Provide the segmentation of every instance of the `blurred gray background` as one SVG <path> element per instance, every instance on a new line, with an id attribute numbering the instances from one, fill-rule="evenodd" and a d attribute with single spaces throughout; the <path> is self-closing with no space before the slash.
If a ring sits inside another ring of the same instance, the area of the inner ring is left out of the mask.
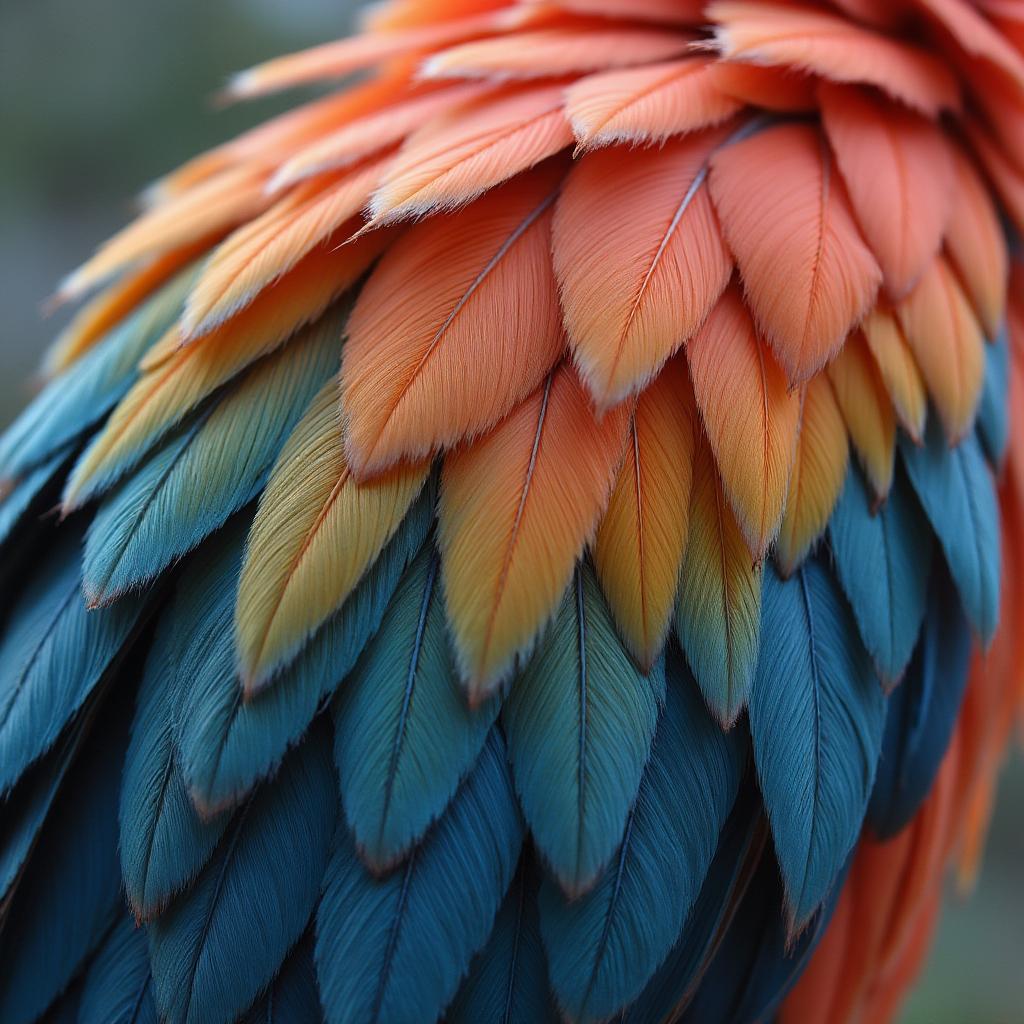
<path id="1" fill-rule="evenodd" d="M 340 35 L 351 23 L 352 0 L 0 0 L 0 425 L 9 421 L 29 393 L 29 378 L 65 316 L 43 320 L 38 309 L 60 278 L 132 214 L 132 198 L 143 186 L 189 156 L 283 108 L 278 100 L 214 111 L 210 99 L 230 73 L 270 56 Z M 923 980 L 904 1013 L 905 1024 L 1017 1024 L 1024 1021 L 1024 775 L 1018 754 L 1004 783 L 978 891 L 965 903 L 952 896 Z"/>

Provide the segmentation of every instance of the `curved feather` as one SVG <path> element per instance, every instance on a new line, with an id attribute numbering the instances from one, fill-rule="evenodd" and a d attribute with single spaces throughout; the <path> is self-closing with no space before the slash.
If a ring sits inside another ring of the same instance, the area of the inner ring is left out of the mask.
<path id="1" fill-rule="evenodd" d="M 720 483 L 709 446 L 702 441 L 695 455 L 689 537 L 682 569 L 679 597 L 673 625 L 705 700 L 718 722 L 727 728 L 733 724 L 745 706 L 756 661 L 760 637 L 761 563 L 755 563 Z"/>
<path id="2" fill-rule="evenodd" d="M 878 305 L 862 322 L 862 334 L 888 393 L 900 423 L 915 442 L 919 443 L 923 436 L 927 414 L 927 394 L 921 373 L 896 318 L 890 310 Z"/>
<path id="3" fill-rule="evenodd" d="M 599 406 L 608 407 L 642 388 L 676 349 L 700 326 L 727 283 L 732 266 L 704 185 L 707 158 L 724 133 L 713 131 L 689 139 L 668 141 L 662 148 L 634 152 L 627 162 L 616 149 L 586 154 L 566 178 L 554 215 L 552 242 L 566 328 L 575 362 Z"/>
<path id="4" fill-rule="evenodd" d="M 467 706 L 449 644 L 439 573 L 439 559 L 431 545 L 426 546 L 404 575 L 375 636 L 334 700 L 335 756 L 346 819 L 361 857 L 374 872 L 385 872 L 403 858 L 442 813 L 477 758 L 499 709 L 498 700 L 471 711 Z"/>
<path id="5" fill-rule="evenodd" d="M 399 466 L 384 476 L 363 484 L 356 481 L 344 456 L 341 414 L 334 380 L 323 386 L 284 446 L 272 470 L 249 535 L 239 586 L 235 620 L 235 632 L 239 668 L 245 690 L 253 693 L 269 683 L 274 673 L 298 653 L 315 630 L 344 602 L 400 524 L 427 477 L 430 465 Z"/>
<path id="6" fill-rule="evenodd" d="M 785 915 L 790 938 L 803 930 L 834 884 L 859 833 L 874 778 L 884 727 L 885 701 L 851 615 L 834 580 L 819 562 L 810 559 L 785 583 L 773 571 L 765 574 L 761 631 L 774 642 L 763 644 L 750 696 L 749 717 L 757 770 L 785 889 Z"/>
<path id="7" fill-rule="evenodd" d="M 311 936 L 307 934 L 293 949 L 269 988 L 243 1019 L 243 1024 L 322 1024 L 323 1015 L 319 999 L 313 954 L 313 945 Z"/>
<path id="8" fill-rule="evenodd" d="M 603 1021 L 635 998 L 671 949 L 700 890 L 737 790 L 744 758 L 741 746 L 721 732 L 705 711 L 679 651 L 670 648 L 667 696 L 636 802 L 628 820 L 619 855 L 590 893 L 571 901 L 550 880 L 543 884 L 540 897 L 540 924 L 548 954 L 551 983 L 565 1016 L 577 1022 Z"/>
<path id="9" fill-rule="evenodd" d="M 555 612 L 577 561 L 604 511 L 626 443 L 628 412 L 620 406 L 597 420 L 587 395 L 572 369 L 564 364 L 550 375 L 546 383 L 485 437 L 447 456 L 442 477 L 439 517 L 439 536 L 447 609 L 460 670 L 474 701 L 493 691 L 532 646 L 539 630 Z"/>
<path id="10" fill-rule="evenodd" d="M 564 342 L 550 253 L 551 209 L 562 167 L 548 165 L 506 184 L 459 213 L 419 223 L 390 248 L 362 290 L 351 315 L 342 364 L 342 402 L 347 421 L 346 452 L 357 474 L 368 476 L 404 457 L 421 457 L 492 427 L 535 388 L 562 354 Z"/>
<path id="11" fill-rule="evenodd" d="M 954 173 L 951 151 L 941 128 L 919 114 L 863 90 L 824 84 L 819 90 L 824 125 L 859 224 L 883 272 L 885 287 L 891 296 L 900 297 L 912 288 L 939 250 L 951 214 Z"/>
<path id="12" fill-rule="evenodd" d="M 117 918 L 86 972 L 78 1012 L 78 1024 L 157 1024 L 157 1014 L 152 992 L 152 981 L 145 933 L 133 924 L 129 916 L 122 912 Z"/>
<path id="13" fill-rule="evenodd" d="M 887 690 L 897 685 L 912 656 L 925 613 L 932 554 L 932 534 L 903 473 L 897 474 L 887 501 L 876 513 L 872 499 L 857 469 L 852 467 L 829 527 L 832 554 L 837 577 L 849 601 L 863 641 Z"/>
<path id="14" fill-rule="evenodd" d="M 163 445 L 137 472 L 115 488 L 101 503 L 87 533 L 83 561 L 83 587 L 90 606 L 104 605 L 152 578 L 192 548 L 259 492 L 279 451 L 312 398 L 337 369 L 341 316 L 327 316 L 282 350 L 253 367 L 222 401 Z"/>
<path id="15" fill-rule="evenodd" d="M 317 903 L 334 830 L 337 795 L 326 730 L 317 728 L 287 759 L 274 781 L 267 784 L 237 813 L 215 855 L 191 890 L 148 926 L 155 995 L 161 1018 L 172 1024 L 195 1022 L 228 1024 L 236 1020 L 277 973 L 290 947 L 299 939 Z"/>
<path id="16" fill-rule="evenodd" d="M 451 999 L 473 956 L 484 945 L 514 873 L 524 835 L 505 762 L 504 743 L 493 729 L 478 761 L 437 826 L 400 869 L 379 880 L 368 873 L 345 830 L 339 831 L 317 918 L 317 968 L 322 1000 L 329 1024 L 411 1024 L 438 1017 Z"/>
<path id="17" fill-rule="evenodd" d="M 573 84 L 566 92 L 566 110 L 579 148 L 586 149 L 621 143 L 660 143 L 671 136 L 714 126 L 728 119 L 740 110 L 741 103 L 718 88 L 716 64 L 705 56 L 688 58 L 591 75 Z"/>
<path id="18" fill-rule="evenodd" d="M 592 569 L 585 562 L 577 571 L 556 617 L 506 700 L 503 717 L 515 785 L 523 812 L 538 850 L 570 898 L 590 891 L 621 843 L 651 747 L 665 688 L 664 665 L 658 660 L 647 679 L 635 668 L 619 641 Z"/>
<path id="19" fill-rule="evenodd" d="M 49 458 L 21 474 L 16 481 L 7 481 L 8 489 L 4 488 L 4 482 L 0 481 L 0 545 L 4 545 L 18 535 L 21 527 L 32 519 L 33 510 L 42 515 L 46 508 L 42 503 L 46 501 L 47 493 L 58 485 L 62 470 L 66 470 L 74 449 L 74 443 L 56 450 Z"/>
<path id="20" fill-rule="evenodd" d="M 800 395 L 787 390 L 786 379 L 778 363 L 759 338 L 735 284 L 725 292 L 701 330 L 686 346 L 695 397 L 730 502 L 755 560 L 762 558 L 780 525 L 796 449 L 800 412 Z"/>
<path id="21" fill-rule="evenodd" d="M 687 540 L 695 430 L 692 394 L 684 359 L 676 358 L 640 396 L 633 415 L 626 455 L 593 545 L 593 561 L 616 623 L 632 653 L 642 667 L 648 669 L 662 649 L 676 597 L 680 569 Z"/>
<path id="22" fill-rule="evenodd" d="M 754 319 L 769 342 L 792 383 L 802 382 L 820 370 L 838 351 L 846 337 L 873 305 L 881 280 L 881 271 L 856 227 L 850 203 L 825 141 L 811 125 L 789 124 L 772 127 L 718 150 L 711 160 L 710 189 L 726 240 L 736 259 Z"/>
<path id="23" fill-rule="evenodd" d="M 1004 330 L 996 338 L 994 342 L 986 346 L 986 358 L 983 388 L 978 410 L 977 429 L 987 457 L 995 469 L 1001 468 L 1005 460 L 1010 437 L 1009 383 L 1011 373 L 1009 340 Z"/>
<path id="24" fill-rule="evenodd" d="M 804 391 L 799 434 L 783 519 L 777 540 L 775 557 L 783 576 L 792 575 L 817 540 L 824 532 L 843 487 L 848 464 L 848 444 L 845 424 L 831 384 L 825 376 L 818 376 L 809 381 Z"/>
<path id="25" fill-rule="evenodd" d="M 999 616 L 1000 560 L 999 516 L 993 480 L 976 437 L 969 435 L 953 449 L 947 447 L 939 425 L 933 422 L 929 426 L 923 446 L 917 447 L 901 442 L 901 454 L 915 491 L 936 534 L 970 622 L 983 644 L 987 646 L 994 634 Z"/>

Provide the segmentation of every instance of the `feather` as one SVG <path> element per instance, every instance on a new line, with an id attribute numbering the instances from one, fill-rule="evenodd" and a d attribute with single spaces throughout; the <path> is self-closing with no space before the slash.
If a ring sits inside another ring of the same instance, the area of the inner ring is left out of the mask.
<path id="1" fill-rule="evenodd" d="M 705 18 L 714 24 L 714 42 L 719 55 L 728 59 L 800 69 L 834 81 L 862 83 L 878 87 L 890 97 L 934 118 L 944 111 L 958 111 L 961 102 L 956 78 L 940 59 L 921 49 L 856 25 L 838 15 L 805 7 L 766 3 L 752 3 L 747 0 L 717 0 L 705 8 Z"/>
<path id="2" fill-rule="evenodd" d="M 697 897 L 716 848 L 720 831 L 735 800 L 743 762 L 742 746 L 720 731 L 706 712 L 678 649 L 669 649 L 667 699 L 659 721 L 652 750 L 618 855 L 592 892 L 571 901 L 548 879 L 540 893 L 540 925 L 548 955 L 551 983 L 566 1019 L 582 1022 L 601 1021 L 633 1001 L 676 942 L 692 904 Z"/>
<path id="3" fill-rule="evenodd" d="M 749 717 L 757 769 L 784 885 L 787 932 L 791 939 L 801 932 L 832 888 L 859 833 L 871 789 L 882 738 L 886 705 L 851 615 L 834 580 L 819 562 L 809 559 L 788 582 L 782 582 L 774 572 L 766 572 L 761 630 L 774 641 L 762 646 L 750 696 Z"/>
<path id="4" fill-rule="evenodd" d="M 430 214 L 463 206 L 490 188 L 539 163 L 571 143 L 572 134 L 562 112 L 563 88 L 559 85 L 544 84 L 510 89 L 462 106 L 434 120 L 409 137 L 371 198 L 369 209 L 374 224 Z"/>
<path id="5" fill-rule="evenodd" d="M 104 710 L 101 741 L 85 745 L 82 756 L 76 759 L 67 784 L 58 795 L 15 890 L 4 900 L 0 958 L 5 967 L 0 975 L 0 1019 L 6 1024 L 32 1024 L 68 985 L 106 933 L 120 907 L 119 876 L 116 851 L 118 790 L 127 736 L 129 702 L 117 694 Z"/>
<path id="6" fill-rule="evenodd" d="M 127 914 L 121 912 L 89 966 L 85 975 L 78 1015 L 78 1024 L 157 1024 L 156 1008 L 153 999 L 147 942 L 144 932 L 134 926 Z"/>
<path id="7" fill-rule="evenodd" d="M 716 63 L 715 82 L 722 92 L 746 105 L 784 113 L 796 113 L 817 110 L 817 104 L 813 77 L 792 68 L 721 60 Z"/>
<path id="8" fill-rule="evenodd" d="M 90 606 L 105 605 L 132 589 L 137 588 L 190 550 L 259 492 L 279 451 L 312 398 L 337 369 L 341 316 L 328 315 L 286 347 L 255 365 L 217 405 L 188 424 L 102 501 L 87 533 L 83 562 L 83 587 Z"/>
<path id="9" fill-rule="evenodd" d="M 696 401 L 730 502 L 755 560 L 760 560 L 779 530 L 795 454 L 800 414 L 800 396 L 788 391 L 783 371 L 759 338 L 735 284 L 725 292 L 705 324 L 686 348 Z"/>
<path id="10" fill-rule="evenodd" d="M 579 148 L 587 149 L 621 143 L 661 143 L 670 137 L 714 126 L 726 121 L 741 109 L 741 103 L 718 88 L 717 64 L 705 56 L 682 59 L 591 75 L 571 85 L 566 91 L 566 110 Z"/>
<path id="11" fill-rule="evenodd" d="M 564 340 L 550 255 L 551 208 L 562 166 L 547 166 L 518 177 L 460 212 L 416 225 L 388 251 L 362 290 L 350 318 L 342 365 L 342 403 L 346 417 L 346 453 L 357 474 L 370 476 L 404 457 L 421 457 L 492 427 L 539 384 L 563 352 Z"/>
<path id="12" fill-rule="evenodd" d="M 678 605 L 675 612 L 674 628 L 712 715 L 726 728 L 733 724 L 745 706 L 758 651 L 760 633 L 761 565 L 754 562 L 721 486 L 708 444 L 701 442 L 695 455 L 689 536 L 682 570 Z"/>
<path id="13" fill-rule="evenodd" d="M 989 190 L 972 163 L 960 150 L 956 148 L 954 163 L 955 173 L 952 194 L 952 209 L 945 241 L 948 258 L 957 272 L 978 319 L 989 337 L 996 337 L 1005 314 L 1009 258 L 1005 234 Z"/>
<path id="14" fill-rule="evenodd" d="M 890 839 L 907 827 L 928 795 L 947 750 L 957 722 L 969 673 L 972 639 L 955 590 L 945 570 L 940 568 L 933 577 L 928 600 L 928 611 L 921 639 L 905 679 L 888 700 L 884 743 L 867 818 L 881 839 Z"/>
<path id="15" fill-rule="evenodd" d="M 948 449 L 938 424 L 930 424 L 923 447 L 917 447 L 901 442 L 901 453 L 911 481 L 940 544 L 970 623 L 984 645 L 988 645 L 994 635 L 999 615 L 1000 560 L 999 516 L 993 480 L 977 439 L 971 434 L 954 448 Z"/>
<path id="16" fill-rule="evenodd" d="M 201 1021 L 205 1024 L 227 1024 L 236 1020 L 277 973 L 287 953 L 305 929 L 318 900 L 335 824 L 337 795 L 326 729 L 317 728 L 286 760 L 275 780 L 267 784 L 237 813 L 215 855 L 192 888 L 148 926 L 155 995 L 160 1017 L 170 1023 Z"/>
<path id="17" fill-rule="evenodd" d="M 31 520 L 34 511 L 41 515 L 46 511 L 45 500 L 68 465 L 73 451 L 73 444 L 56 450 L 50 457 L 33 468 L 25 471 L 0 498 L 0 546 L 18 535 L 20 527 Z M 4 488 L 0 482 L 0 492 Z"/>
<path id="18" fill-rule="evenodd" d="M 850 336 L 837 357 L 828 368 L 827 373 L 858 459 L 867 476 L 877 500 L 884 501 L 892 484 L 895 462 L 896 422 L 894 410 L 877 365 L 874 361 L 863 334 L 859 331 Z"/>
<path id="19" fill-rule="evenodd" d="M 144 601 L 97 612 L 87 612 L 81 592 L 80 555 L 81 534 L 72 527 L 53 540 L 51 550 L 35 572 L 12 612 L 0 640 L 0 795 L 10 789 L 27 767 L 54 744 L 65 725 L 79 709 L 119 657 L 143 613 Z"/>
<path id="20" fill-rule="evenodd" d="M 616 636 L 613 622 L 592 571 L 586 563 L 579 567 L 555 619 L 511 691 L 503 713 L 513 778 L 523 812 L 538 850 L 567 895 L 574 898 L 592 889 L 620 845 L 647 761 L 665 690 L 664 664 L 659 659 L 646 679 L 634 666 Z"/>
<path id="21" fill-rule="evenodd" d="M 379 880 L 368 873 L 344 829 L 339 830 L 318 913 L 316 958 L 321 997 L 329 1024 L 405 1024 L 436 1019 L 450 1001 L 475 952 L 484 946 L 503 898 L 511 882 L 524 835 L 506 766 L 504 745 L 497 730 L 492 731 L 479 760 L 435 828 L 400 869 Z"/>
<path id="22" fill-rule="evenodd" d="M 142 676 L 120 794 L 120 837 L 119 844 L 122 878 L 129 905 L 138 920 L 149 920 L 161 912 L 176 894 L 185 889 L 208 862 L 229 821 L 224 816 L 202 819 L 190 800 L 174 743 L 177 716 L 189 707 L 188 680 L 178 670 L 179 620 L 165 613 L 158 625 Z"/>
<path id="23" fill-rule="evenodd" d="M 1006 154 L 1005 150 L 1008 139 L 996 138 L 990 130 L 986 130 L 979 122 L 968 122 L 965 126 L 965 131 L 977 159 L 981 165 L 1006 216 L 1018 232 L 1024 225 L 1024 173 Z"/>
<path id="24" fill-rule="evenodd" d="M 917 444 L 923 436 L 927 414 L 927 394 L 921 373 L 895 316 L 886 308 L 878 305 L 862 322 L 862 333 L 900 423 Z"/>
<path id="25" fill-rule="evenodd" d="M 793 383 L 802 382 L 821 369 L 838 351 L 849 332 L 873 306 L 881 280 L 881 271 L 856 226 L 848 197 L 823 138 L 810 125 L 789 124 L 772 127 L 718 150 L 711 159 L 710 188 L 726 241 L 735 256 L 753 316 Z"/>
<path id="26" fill-rule="evenodd" d="M 977 424 L 978 434 L 991 465 L 997 470 L 1001 468 L 1006 458 L 1010 435 L 1009 380 L 1011 374 L 1009 341 L 1006 332 L 1002 330 L 993 343 L 985 347 L 986 358 L 983 388 L 978 410 Z"/>
<path id="27" fill-rule="evenodd" d="M 555 1024 L 559 1018 L 548 988 L 546 962 L 540 933 L 537 906 L 537 878 L 528 857 L 524 855 L 513 883 L 499 911 L 487 944 L 473 960 L 468 973 L 444 1018 L 451 1024 Z"/>
<path id="28" fill-rule="evenodd" d="M 594 563 L 618 629 L 641 667 L 648 669 L 662 649 L 675 602 L 688 530 L 695 429 L 693 399 L 684 359 L 676 357 L 639 398 L 634 413 L 626 455 L 593 546 Z"/>
<path id="29" fill-rule="evenodd" d="M 209 549 L 183 574 L 174 611 L 182 641 L 177 657 L 182 675 L 190 681 L 176 739 L 192 799 L 208 814 L 240 802 L 258 780 L 274 772 L 285 751 L 299 739 L 319 709 L 353 667 L 370 637 L 376 632 L 403 572 L 419 550 L 433 521 L 435 488 L 427 486 L 385 549 L 344 604 L 324 624 L 296 658 L 277 677 L 274 685 L 244 700 L 237 673 L 232 626 L 238 575 L 248 523 L 243 519 L 224 536 L 208 541 Z"/>
<path id="30" fill-rule="evenodd" d="M 728 282 L 731 266 L 704 184 L 707 156 L 724 135 L 714 132 L 683 140 L 671 140 L 662 147 L 633 153 L 627 161 L 614 149 L 586 154 L 570 172 L 556 207 L 552 241 L 566 327 L 574 359 L 597 403 L 605 409 L 644 387 L 676 349 L 700 326 Z"/>
<path id="31" fill-rule="evenodd" d="M 566 28 L 557 27 L 510 33 L 461 44 L 433 54 L 421 64 L 420 75 L 426 79 L 475 78 L 496 81 L 539 78 L 602 70 L 662 60 L 682 54 L 690 45 L 692 37 L 686 34 L 655 28 L 616 26 L 610 28 L 577 26 Z"/>
<path id="32" fill-rule="evenodd" d="M 791 576 L 826 528 L 843 486 L 848 464 L 848 444 L 845 424 L 831 384 L 825 376 L 810 379 L 803 394 L 800 430 L 783 519 L 776 545 L 775 557 L 783 576 Z"/>
<path id="33" fill-rule="evenodd" d="M 361 485 L 355 480 L 344 457 L 342 424 L 335 380 L 322 388 L 282 449 L 261 499 L 248 541 L 239 586 L 234 625 L 239 667 L 245 691 L 251 694 L 268 684 L 275 673 L 300 651 L 314 631 L 344 602 L 400 524 L 428 475 L 429 464 L 398 467 L 386 476 Z"/>
<path id="34" fill-rule="evenodd" d="M 951 215 L 954 172 L 951 151 L 942 129 L 921 115 L 860 89 L 824 84 L 819 89 L 823 123 L 860 226 L 882 269 L 885 286 L 891 296 L 898 298 L 910 290 L 938 252 Z"/>
<path id="35" fill-rule="evenodd" d="M 668 24 L 694 24 L 700 22 L 702 6 L 700 0 L 550 0 L 554 7 L 571 13 L 617 19 L 626 18 Z M 536 4 L 541 7 L 549 0 L 522 0 L 526 4 Z"/>
<path id="36" fill-rule="evenodd" d="M 176 329 L 167 336 L 162 356 L 150 365 L 143 363 L 143 375 L 123 398 L 100 433 L 77 463 L 63 493 L 66 509 L 79 506 L 133 467 L 154 444 L 210 395 L 259 358 L 273 351 L 299 328 L 316 320 L 332 301 L 360 276 L 378 253 L 385 239 L 375 234 L 338 250 L 319 248 L 307 256 L 295 269 L 268 289 L 238 315 L 194 345 L 179 347 L 180 337 Z"/>
<path id="37" fill-rule="evenodd" d="M 862 639 L 886 688 L 891 690 L 901 678 L 914 650 L 925 613 L 932 552 L 932 535 L 911 488 L 902 473 L 897 474 L 887 501 L 877 512 L 873 511 L 873 501 L 858 470 L 852 466 L 829 528 L 835 573 L 848 599 Z"/>
<path id="38" fill-rule="evenodd" d="M 498 700 L 471 711 L 467 706 L 449 645 L 439 574 L 439 560 L 432 545 L 427 545 L 408 569 L 386 612 L 380 628 L 334 700 L 335 756 L 346 819 L 361 857 L 374 872 L 386 872 L 403 858 L 444 811 L 464 777 L 476 761 L 499 709 Z"/>
<path id="39" fill-rule="evenodd" d="M 489 694 L 509 675 L 517 658 L 525 658 L 539 631 L 556 610 L 576 562 L 591 537 L 607 502 L 626 443 L 628 411 L 620 406 L 597 421 L 581 384 L 573 371 L 563 363 L 542 386 L 485 437 L 447 456 L 442 477 L 439 517 L 439 537 L 447 609 L 460 670 L 474 702 Z"/>
<path id="40" fill-rule="evenodd" d="M 269 988 L 243 1019 L 242 1024 L 322 1024 L 323 1014 L 320 1006 L 313 954 L 312 936 L 308 933 L 291 952 Z"/>
<path id="41" fill-rule="evenodd" d="M 947 262 L 939 256 L 931 265 L 912 292 L 896 308 L 901 327 L 913 353 L 951 444 L 961 439 L 972 426 L 983 386 L 984 368 L 984 346 L 982 330 L 965 295 Z"/>

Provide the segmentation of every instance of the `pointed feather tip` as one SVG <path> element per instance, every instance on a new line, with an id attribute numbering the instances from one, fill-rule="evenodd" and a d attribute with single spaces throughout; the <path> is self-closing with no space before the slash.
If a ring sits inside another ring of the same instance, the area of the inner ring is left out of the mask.
<path id="1" fill-rule="evenodd" d="M 212 96 L 211 101 L 215 107 L 225 107 L 237 101 L 253 98 L 261 95 L 264 88 L 261 84 L 258 68 L 249 68 L 230 75 L 225 85 Z"/>

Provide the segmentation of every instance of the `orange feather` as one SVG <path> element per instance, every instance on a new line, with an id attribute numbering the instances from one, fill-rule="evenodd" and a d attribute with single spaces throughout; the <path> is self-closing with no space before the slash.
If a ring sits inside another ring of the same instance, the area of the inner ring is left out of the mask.
<path id="1" fill-rule="evenodd" d="M 540 629 L 549 621 L 606 506 L 627 440 L 628 411 L 622 406 L 597 420 L 587 393 L 570 367 L 564 363 L 544 384 L 486 436 L 446 457 L 442 481 L 438 530 L 448 614 L 460 669 L 475 704 L 506 680 L 517 662 L 528 654 Z"/>
<path id="2" fill-rule="evenodd" d="M 850 329 L 857 325 L 873 304 L 882 277 L 877 263 L 858 233 L 846 193 L 824 140 L 811 126 L 793 124 L 775 127 L 718 150 L 711 159 L 710 187 L 728 244 L 736 258 L 754 317 L 793 383 L 803 381 L 822 368 L 835 355 Z"/>
<path id="3" fill-rule="evenodd" d="M 655 374 L 668 357 L 699 327 L 728 281 L 731 265 L 704 184 L 707 156 L 723 135 L 720 131 L 667 142 L 663 148 L 633 152 L 627 162 L 617 150 L 602 150 L 585 155 L 570 172 L 557 205 L 553 227 L 554 264 L 560 287 L 565 323 L 575 361 L 599 406 L 611 405 L 640 388 Z"/>
<path id="4" fill-rule="evenodd" d="M 372 475 L 403 457 L 419 457 L 490 428 L 536 387 L 563 353 L 565 343 L 550 256 L 551 210 L 562 168 L 548 165 L 511 181 L 462 211 L 421 222 L 390 248 L 362 290 L 349 321 L 348 340 L 343 352 L 342 393 L 347 416 L 347 453 L 356 475 Z"/>
<path id="5" fill-rule="evenodd" d="M 897 306 L 897 315 L 951 443 L 956 443 L 971 429 L 981 392 L 984 372 L 984 345 L 981 327 L 949 264 L 940 257 L 933 262 L 913 292 Z"/>
<path id="6" fill-rule="evenodd" d="M 995 138 L 978 123 L 970 121 L 964 127 L 975 154 L 982 165 L 1014 226 L 1019 231 L 1024 231 L 1024 172 L 1006 154 L 1006 137 Z"/>
<path id="7" fill-rule="evenodd" d="M 828 374 L 855 450 L 877 499 L 883 502 L 891 487 L 895 464 L 896 420 L 890 399 L 862 334 L 858 331 L 850 337 L 837 358 L 828 368 Z"/>
<path id="8" fill-rule="evenodd" d="M 867 344 L 901 424 L 915 442 L 920 443 L 923 437 L 927 413 L 927 392 L 919 368 L 894 315 L 885 307 L 876 307 L 863 322 L 862 329 Z"/>
<path id="9" fill-rule="evenodd" d="M 861 89 L 824 84 L 819 91 L 824 125 L 851 200 L 859 224 L 882 269 L 887 290 L 893 298 L 907 294 L 939 249 L 951 214 L 953 177 L 951 152 L 941 128 L 919 115 Z"/>
<path id="10" fill-rule="evenodd" d="M 720 89 L 716 72 L 718 66 L 708 58 L 692 57 L 687 59 L 592 75 L 570 86 L 566 95 L 566 110 L 580 149 L 626 142 L 637 143 L 659 142 L 671 136 L 719 124 L 741 109 L 741 103 Z"/>
<path id="11" fill-rule="evenodd" d="M 780 524 L 794 459 L 800 413 L 800 395 L 788 392 L 784 374 L 766 346 L 760 340 L 735 284 L 727 289 L 700 331 L 688 342 L 687 351 L 696 401 L 727 493 L 752 554 L 762 559 Z"/>
<path id="12" fill-rule="evenodd" d="M 726 60 L 715 63 L 715 81 L 721 91 L 745 104 L 778 112 L 798 112 L 814 110 L 816 106 L 815 92 L 812 77 L 790 68 L 781 68 Z"/>
<path id="13" fill-rule="evenodd" d="M 615 19 L 632 19 L 665 23 L 700 24 L 703 19 L 703 0 L 551 0 L 552 7 L 579 14 L 600 16 Z M 547 0 L 519 0 L 524 6 L 546 6 Z"/>
<path id="14" fill-rule="evenodd" d="M 693 401 L 685 360 L 676 356 L 637 401 L 625 457 L 606 512 L 598 530 L 593 551 L 596 569 L 616 622 L 625 641 L 641 666 L 648 670 L 663 646 L 674 604 L 688 528 L 694 440 Z"/>

